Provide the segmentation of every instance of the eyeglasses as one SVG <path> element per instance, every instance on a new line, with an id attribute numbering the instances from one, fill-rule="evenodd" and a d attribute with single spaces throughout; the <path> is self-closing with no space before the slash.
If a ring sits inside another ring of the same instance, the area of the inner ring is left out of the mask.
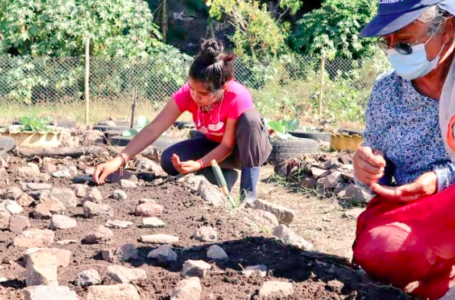
<path id="1" fill-rule="evenodd" d="M 414 43 L 407 43 L 399 42 L 394 45 L 390 46 L 389 45 L 388 41 L 381 37 L 376 41 L 377 45 L 385 52 L 386 52 L 391 48 L 395 49 L 397 52 L 403 55 L 409 55 L 413 53 L 413 49 L 412 47 L 420 43 L 421 39 L 425 37 L 429 32 L 427 31 Z M 428 44 L 429 41 L 434 37 L 435 33 L 433 33 L 430 38 L 426 41 L 424 45 Z"/>

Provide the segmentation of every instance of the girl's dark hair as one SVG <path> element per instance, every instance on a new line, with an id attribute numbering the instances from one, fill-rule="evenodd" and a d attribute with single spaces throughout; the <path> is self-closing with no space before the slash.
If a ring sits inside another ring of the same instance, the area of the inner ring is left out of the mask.
<path id="1" fill-rule="evenodd" d="M 201 44 L 201 50 L 190 67 L 189 76 L 193 79 L 207 84 L 210 91 L 216 91 L 222 89 L 226 82 L 234 78 L 234 68 L 233 64 L 237 56 L 232 53 L 225 53 L 223 43 L 215 39 L 204 40 Z"/>

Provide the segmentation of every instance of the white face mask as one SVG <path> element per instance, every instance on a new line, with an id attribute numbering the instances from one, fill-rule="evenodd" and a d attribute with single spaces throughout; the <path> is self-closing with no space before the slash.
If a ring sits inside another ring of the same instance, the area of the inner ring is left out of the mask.
<path id="1" fill-rule="evenodd" d="M 425 43 L 418 44 L 412 46 L 412 53 L 408 55 L 399 53 L 394 49 L 389 49 L 388 52 L 389 61 L 391 62 L 392 66 L 400 77 L 409 80 L 413 80 L 418 78 L 423 77 L 429 73 L 436 68 L 439 62 L 441 54 L 444 48 L 445 44 L 441 47 L 439 54 L 432 61 L 428 61 L 427 57 L 426 44 L 431 40 L 433 36 Z"/>

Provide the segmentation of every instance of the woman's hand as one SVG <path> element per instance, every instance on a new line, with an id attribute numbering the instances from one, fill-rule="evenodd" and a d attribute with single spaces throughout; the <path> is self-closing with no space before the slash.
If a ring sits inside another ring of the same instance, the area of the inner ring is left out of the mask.
<path id="1" fill-rule="evenodd" d="M 118 157 L 117 157 L 106 163 L 98 165 L 95 170 L 93 177 L 93 181 L 94 180 L 96 184 L 104 184 L 107 177 L 112 174 L 114 173 L 121 167 L 122 163 L 122 159 Z"/>
<path id="2" fill-rule="evenodd" d="M 435 194 L 438 188 L 438 180 L 437 176 L 435 172 L 428 172 L 420 176 L 417 180 L 412 183 L 405 185 L 397 187 L 392 187 L 382 186 L 376 183 L 371 185 L 371 190 L 378 195 L 387 199 L 391 201 L 402 202 L 410 202 L 419 200 Z"/>
<path id="3" fill-rule="evenodd" d="M 382 152 L 383 151 L 375 150 L 369 147 L 360 147 L 355 154 L 353 159 L 355 176 L 360 182 L 368 186 L 378 182 L 384 175 L 386 161 Z"/>
<path id="4" fill-rule="evenodd" d="M 201 165 L 199 162 L 191 160 L 183 162 L 181 162 L 179 156 L 175 154 L 173 154 L 172 159 L 172 163 L 175 168 L 182 174 L 186 174 L 190 173 L 195 172 L 201 169 Z"/>

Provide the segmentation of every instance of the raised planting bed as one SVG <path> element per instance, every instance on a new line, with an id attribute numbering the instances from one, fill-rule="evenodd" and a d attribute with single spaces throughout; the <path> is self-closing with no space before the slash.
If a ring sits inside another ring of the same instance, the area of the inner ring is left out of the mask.
<path id="1" fill-rule="evenodd" d="M 47 126 L 46 130 L 34 131 L 27 131 L 23 125 L 13 125 L 6 128 L 0 129 L 0 136 L 13 138 L 18 146 L 26 148 L 55 148 L 60 146 L 64 132 L 63 128 L 52 126 Z"/>

